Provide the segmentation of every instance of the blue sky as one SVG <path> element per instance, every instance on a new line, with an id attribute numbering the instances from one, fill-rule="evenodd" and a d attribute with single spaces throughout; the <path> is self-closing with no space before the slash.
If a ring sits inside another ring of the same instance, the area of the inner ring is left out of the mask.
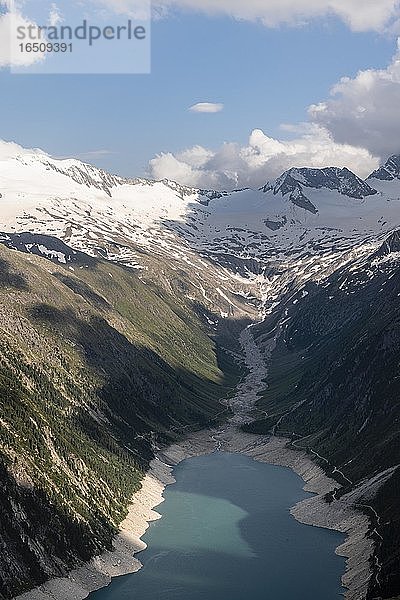
<path id="1" fill-rule="evenodd" d="M 228 16 L 212 16 L 178 11 L 173 16 L 153 22 L 152 39 L 152 71 L 150 75 L 13 75 L 4 70 L 0 71 L 1 139 L 14 141 L 26 147 L 38 147 L 55 156 L 78 156 L 114 172 L 132 176 L 146 173 L 150 159 L 160 152 L 176 153 L 197 144 L 208 149 L 218 149 L 225 141 L 245 145 L 253 128 L 261 129 L 269 136 L 283 140 L 293 135 L 280 129 L 281 123 L 299 123 L 307 120 L 308 105 L 327 100 L 331 86 L 344 76 L 354 78 L 359 70 L 386 68 L 396 51 L 396 36 L 374 32 L 354 32 L 336 17 L 323 18 L 301 27 L 282 26 L 271 29 L 257 22 L 238 21 Z M 187 111 L 192 104 L 205 101 L 224 103 L 224 110 L 216 114 L 200 114 Z"/>

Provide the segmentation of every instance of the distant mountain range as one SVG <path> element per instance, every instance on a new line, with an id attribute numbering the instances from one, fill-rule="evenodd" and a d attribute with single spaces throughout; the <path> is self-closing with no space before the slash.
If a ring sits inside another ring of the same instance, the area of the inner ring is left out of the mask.
<path id="1" fill-rule="evenodd" d="M 170 181 L 121 178 L 75 160 L 56 160 L 39 153 L 26 153 L 0 162 L 0 298 L 2 313 L 0 353 L 0 509 L 0 538 L 4 551 L 0 559 L 0 598 L 6 599 L 68 569 L 108 546 L 156 445 L 177 439 L 187 431 L 224 421 L 229 411 L 218 401 L 231 393 L 243 373 L 238 333 L 251 323 L 259 323 L 251 330 L 261 351 L 272 337 L 276 339 L 264 392 L 246 428 L 254 432 L 289 433 L 294 447 L 303 448 L 342 485 L 339 495 L 353 489 L 359 503 L 370 507 L 371 535 L 376 542 L 375 571 L 368 598 L 391 598 L 400 593 L 400 516 L 398 511 L 400 438 L 400 156 L 394 156 L 364 181 L 347 169 L 332 167 L 321 169 L 294 168 L 257 190 L 247 189 L 230 192 L 191 189 Z"/>

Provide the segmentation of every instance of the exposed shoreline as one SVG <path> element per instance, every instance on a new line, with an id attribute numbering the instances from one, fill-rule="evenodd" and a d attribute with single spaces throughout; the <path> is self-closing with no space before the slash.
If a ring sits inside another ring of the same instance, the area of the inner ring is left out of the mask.
<path id="1" fill-rule="evenodd" d="M 346 571 L 342 578 L 343 585 L 347 588 L 345 594 L 346 600 L 361 600 L 365 598 L 372 572 L 370 559 L 374 549 L 374 542 L 367 537 L 370 525 L 368 517 L 346 502 L 346 498 L 327 504 L 323 498 L 325 494 L 341 486 L 330 477 L 304 453 L 287 447 L 287 439 L 243 433 L 234 426 L 229 425 L 215 430 L 202 431 L 194 434 L 182 442 L 166 448 L 151 464 L 151 468 L 143 480 L 141 489 L 134 495 L 128 516 L 121 525 L 121 531 L 114 541 L 115 552 L 106 552 L 70 573 L 68 577 L 53 579 L 39 587 L 18 596 L 16 600 L 83 600 L 92 592 L 108 585 L 112 578 L 136 572 L 141 568 L 141 563 L 134 555 L 146 548 L 141 538 L 152 521 L 161 517 L 154 509 L 163 502 L 163 494 L 166 486 L 175 482 L 172 473 L 172 468 L 187 458 L 209 454 L 217 450 L 244 454 L 258 461 L 290 468 L 304 479 L 304 489 L 317 495 L 303 501 L 292 508 L 290 513 L 299 521 L 306 524 L 335 530 L 347 534 L 346 542 L 336 549 L 337 554 L 346 557 Z"/>

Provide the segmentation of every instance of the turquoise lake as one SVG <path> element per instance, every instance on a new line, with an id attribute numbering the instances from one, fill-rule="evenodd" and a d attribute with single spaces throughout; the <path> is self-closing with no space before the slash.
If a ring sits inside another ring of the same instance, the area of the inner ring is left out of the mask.
<path id="1" fill-rule="evenodd" d="M 289 469 L 263 464 L 241 455 L 218 452 L 207 456 L 188 459 L 173 470 L 177 483 L 166 488 L 164 502 L 157 509 L 164 518 L 151 524 L 143 538 L 149 548 L 137 555 L 144 567 L 135 574 L 115 579 L 110 586 L 90 595 L 90 600 L 262 600 L 339 600 L 342 596 L 341 576 L 345 569 L 345 560 L 335 554 L 335 548 L 345 540 L 344 536 L 335 532 L 300 524 L 290 514 L 289 510 L 296 502 L 311 496 L 302 490 L 303 481 Z"/>

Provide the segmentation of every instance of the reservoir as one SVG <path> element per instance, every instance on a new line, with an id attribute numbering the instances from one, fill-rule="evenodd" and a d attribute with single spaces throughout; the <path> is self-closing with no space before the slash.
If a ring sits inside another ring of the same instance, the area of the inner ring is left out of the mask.
<path id="1" fill-rule="evenodd" d="M 114 579 L 110 586 L 90 595 L 90 600 L 338 600 L 343 596 L 341 577 L 345 570 L 345 560 L 335 554 L 335 548 L 344 541 L 345 536 L 336 532 L 300 524 L 290 514 L 289 510 L 295 504 L 311 495 L 302 490 L 303 480 L 289 469 L 264 464 L 239 454 L 217 452 L 210 455 L 188 459 L 174 469 L 176 484 L 166 487 L 165 500 L 156 510 L 161 513 L 163 518 L 151 524 L 143 539 L 149 548 L 137 555 L 144 567 L 135 574 Z"/>

